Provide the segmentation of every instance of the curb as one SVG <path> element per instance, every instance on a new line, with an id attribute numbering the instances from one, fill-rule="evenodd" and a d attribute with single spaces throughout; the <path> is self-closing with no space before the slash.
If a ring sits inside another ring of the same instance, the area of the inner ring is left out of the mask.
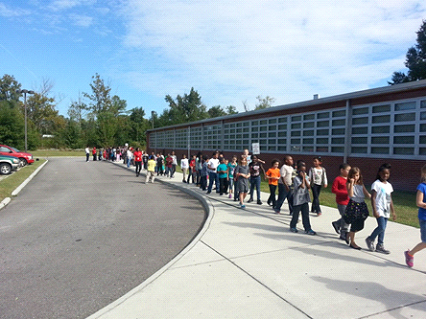
<path id="1" fill-rule="evenodd" d="M 45 163 L 44 163 L 38 168 L 20 185 L 13 191 L 11 195 L 14 197 L 18 195 L 21 190 L 35 177 L 38 173 L 48 162 L 47 158 Z"/>
<path id="2" fill-rule="evenodd" d="M 10 203 L 11 199 L 10 197 L 6 197 L 0 204 L 0 210 Z"/>
<path id="3" fill-rule="evenodd" d="M 201 239 L 209 228 L 215 212 L 214 208 L 209 199 L 203 196 L 195 191 L 185 187 L 164 181 L 165 180 L 155 179 L 163 184 L 176 188 L 197 199 L 201 202 L 206 212 L 206 217 L 203 224 L 195 236 L 180 253 L 177 254 L 174 258 L 139 285 L 118 299 L 86 318 L 87 319 L 94 319 L 99 318 L 111 311 L 139 292 L 143 290 L 158 279 L 161 276 L 178 261 L 190 251 Z M 123 167 L 124 169 L 131 170 L 131 168 Z M 141 172 L 141 175 L 147 175 Z M 115 165 L 119 165 L 120 163 L 115 164 Z"/>
<path id="4" fill-rule="evenodd" d="M 11 195 L 12 197 L 16 197 L 23 188 L 35 177 L 38 173 L 48 162 L 47 158 L 45 163 L 44 163 L 39 167 L 22 183 L 13 191 Z M 0 210 L 6 206 L 11 202 L 11 198 L 10 197 L 6 197 L 0 204 Z"/>

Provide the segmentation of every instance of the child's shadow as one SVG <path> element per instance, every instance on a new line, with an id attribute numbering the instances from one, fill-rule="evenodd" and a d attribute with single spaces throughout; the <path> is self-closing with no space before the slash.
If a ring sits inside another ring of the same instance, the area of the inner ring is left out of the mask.
<path id="1" fill-rule="evenodd" d="M 401 310 L 406 307 L 418 311 L 424 312 L 423 318 L 426 317 L 426 300 L 425 296 L 389 289 L 380 284 L 371 282 L 364 282 L 350 281 L 336 280 L 329 278 L 314 276 L 311 279 L 326 284 L 327 288 L 341 293 L 348 294 L 366 299 L 380 302 L 384 304 L 386 309 L 386 315 L 399 319 L 404 319 L 409 318 L 401 314 Z M 358 313 L 357 316 L 370 316 L 375 314 L 362 314 Z M 381 311 L 374 315 L 380 315 Z"/>

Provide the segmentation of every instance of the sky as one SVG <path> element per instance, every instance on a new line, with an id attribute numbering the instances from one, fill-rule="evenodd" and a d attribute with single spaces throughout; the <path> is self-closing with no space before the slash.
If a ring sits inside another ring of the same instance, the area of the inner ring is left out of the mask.
<path id="1" fill-rule="evenodd" d="M 274 106 L 309 100 L 316 94 L 325 97 L 379 87 L 386 86 L 394 71 L 405 71 L 404 62 L 407 49 L 416 44 L 416 33 L 426 16 L 426 1 L 402 0 L 214 0 L 162 0 L 0 0 L 0 78 L 5 74 L 13 75 L 24 89 L 38 91 L 46 80 L 54 86 L 48 95 L 56 99 L 58 112 L 66 117 L 71 102 L 84 101 L 82 92 L 90 93 L 92 78 L 97 73 L 111 89 L 111 93 L 127 101 L 127 110 L 142 106 L 148 119 L 152 110 L 160 114 L 169 106 L 164 99 L 167 94 L 173 97 L 189 93 L 192 87 L 201 95 L 202 101 L 208 108 L 219 105 L 224 108 L 232 104 L 242 113 L 244 104 L 254 110 L 257 96 L 274 98 Z"/>

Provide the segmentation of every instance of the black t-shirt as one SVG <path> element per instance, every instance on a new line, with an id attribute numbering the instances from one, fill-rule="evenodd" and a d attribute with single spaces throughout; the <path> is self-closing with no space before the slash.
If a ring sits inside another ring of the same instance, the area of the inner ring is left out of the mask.
<path id="1" fill-rule="evenodd" d="M 252 162 L 249 164 L 250 172 L 251 177 L 256 177 L 260 175 L 261 168 L 262 166 L 260 162 Z"/>

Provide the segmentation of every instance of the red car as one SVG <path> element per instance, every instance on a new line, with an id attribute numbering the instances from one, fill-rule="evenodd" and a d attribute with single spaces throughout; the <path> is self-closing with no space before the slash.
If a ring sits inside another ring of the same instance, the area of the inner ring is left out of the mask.
<path id="1" fill-rule="evenodd" d="M 33 163 L 34 161 L 32 154 L 19 151 L 18 149 L 5 145 L 0 145 L 0 155 L 7 155 L 14 156 L 20 159 L 21 163 L 20 162 L 21 166 L 25 166 L 25 165 Z"/>

